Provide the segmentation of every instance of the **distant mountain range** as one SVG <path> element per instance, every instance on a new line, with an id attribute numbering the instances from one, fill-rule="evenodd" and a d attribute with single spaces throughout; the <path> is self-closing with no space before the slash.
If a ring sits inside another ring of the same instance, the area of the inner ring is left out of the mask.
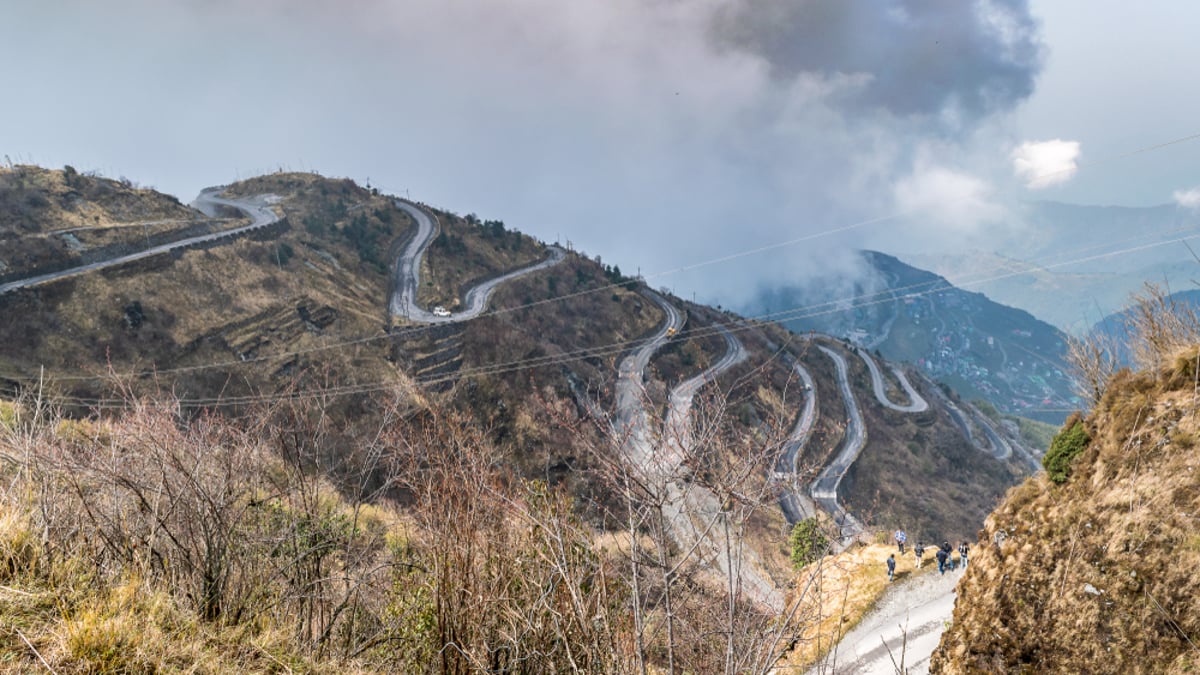
<path id="1" fill-rule="evenodd" d="M 1170 204 L 1151 207 L 1108 207 L 1039 202 L 1027 204 L 1020 214 L 1024 225 L 1008 229 L 1008 235 L 991 250 L 956 252 L 952 255 L 919 253 L 902 254 L 909 262 L 942 275 L 957 285 L 983 292 L 998 302 L 1024 309 L 1072 334 L 1085 334 L 1097 320 L 1128 305 L 1131 293 L 1139 291 L 1146 282 L 1164 284 L 1174 290 L 1194 287 L 1193 279 L 1200 278 L 1200 266 L 1189 247 L 1200 252 L 1200 213 Z"/>
<path id="2" fill-rule="evenodd" d="M 782 287 L 764 291 L 743 310 L 752 315 L 774 315 L 785 326 L 796 332 L 815 331 L 839 336 L 874 350 L 889 359 L 912 363 L 928 376 L 950 386 L 966 399 L 984 399 L 1004 411 L 1054 423 L 1062 422 L 1064 410 L 1082 405 L 1073 392 L 1066 362 L 1066 334 L 1026 312 L 991 300 L 983 294 L 961 290 L 937 274 L 907 264 L 892 256 L 865 250 L 861 255 L 871 274 L 861 280 L 812 283 L 803 287 Z"/>
<path id="3" fill-rule="evenodd" d="M 1130 324 L 1135 317 L 1136 309 L 1132 306 L 1105 317 L 1091 328 L 1089 335 L 1104 340 L 1111 346 L 1118 361 L 1124 366 L 1134 366 L 1131 352 L 1127 346 L 1132 336 Z M 1183 311 L 1195 312 L 1200 309 L 1200 290 L 1186 290 L 1171 294 L 1165 298 L 1168 305 Z"/>

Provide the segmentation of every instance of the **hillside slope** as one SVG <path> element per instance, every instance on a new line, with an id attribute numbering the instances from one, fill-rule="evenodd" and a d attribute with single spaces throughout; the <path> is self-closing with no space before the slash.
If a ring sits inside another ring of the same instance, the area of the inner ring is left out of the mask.
<path id="1" fill-rule="evenodd" d="M 1058 424 L 1064 416 L 1062 412 L 1045 412 L 1078 405 L 1066 373 L 1066 335 L 1024 311 L 991 300 L 982 294 L 959 289 L 942 277 L 880 252 L 862 251 L 861 256 L 863 270 L 859 277 L 763 291 L 746 309 L 752 314 L 767 313 L 797 333 L 812 330 L 852 339 L 887 358 L 914 364 L 923 374 L 947 384 L 968 400 L 986 400 L 1000 410 Z"/>
<path id="2" fill-rule="evenodd" d="M 610 528 L 624 519 L 614 501 L 612 420 L 620 360 L 660 328 L 664 314 L 642 283 L 575 251 L 553 266 L 499 285 L 486 312 L 471 320 L 432 325 L 389 314 L 397 255 L 415 235 L 413 219 L 391 198 L 350 182 L 309 174 L 279 173 L 226 186 L 226 197 L 268 199 L 283 220 L 270 230 L 0 295 L 0 309 L 22 319 L 0 326 L 0 375 L 14 394 L 42 386 L 52 400 L 81 417 L 124 405 L 121 396 L 171 391 L 185 409 L 239 413 L 255 404 L 309 390 L 335 392 L 331 413 L 369 429 L 378 392 L 412 382 L 468 416 L 518 473 L 568 490 L 593 525 Z M 817 398 L 811 432 L 794 454 L 794 484 L 805 490 L 834 457 L 846 436 L 846 407 L 830 359 L 808 341 L 770 324 L 748 322 L 726 313 L 671 297 L 684 322 L 649 361 L 641 391 L 660 431 L 672 389 L 722 360 L 728 347 L 721 331 L 734 331 L 747 357 L 696 391 L 697 457 L 685 467 L 697 482 L 717 480 L 731 465 L 749 465 L 746 488 L 772 505 L 781 479 L 773 474 L 776 453 L 810 395 Z M 863 445 L 837 495 L 866 524 L 951 536 L 968 534 L 1023 469 L 1015 459 L 991 457 L 980 440 L 918 381 L 933 408 L 922 412 L 898 412 L 879 403 L 861 357 L 839 341 L 823 338 L 822 345 L 844 354 L 851 367 L 850 391 L 864 413 Z M 547 257 L 546 246 L 495 221 L 425 209 L 438 223 L 438 234 L 422 259 L 417 302 L 457 310 L 470 287 Z M 786 521 L 779 509 L 757 509 L 747 525 L 752 546 L 779 580 L 787 576 Z M 908 395 L 886 363 L 880 391 L 903 403 Z M 812 374 L 815 387 L 805 392 L 790 363 L 800 364 Z M 67 179 L 61 172 L 44 172 L 45 184 L 56 190 Z M 152 193 L 141 213 L 175 200 Z M 956 510 L 937 509 L 940 494 L 958 499 Z M 85 194 L 92 177 L 71 178 Z M 350 450 L 359 440 L 351 434 L 340 441 Z M 29 243 L 24 235 L 13 240 L 14 249 Z M 228 226 L 243 220 L 230 210 Z"/>
<path id="3" fill-rule="evenodd" d="M 1200 633 L 1200 453 L 1195 382 L 1200 349 L 1194 346 L 1174 352 L 1161 368 L 1136 374 L 1124 371 L 1111 380 L 1102 399 L 1073 436 L 1085 431 L 1091 442 L 1071 463 L 1064 484 L 1055 484 L 1042 472 L 1015 489 L 987 520 L 959 591 L 953 620 L 932 663 L 933 672 L 1063 672 L 1130 673 L 1194 672 L 1200 665 L 1196 641 Z M 1058 443 L 1065 444 L 1071 437 L 1064 432 Z"/>

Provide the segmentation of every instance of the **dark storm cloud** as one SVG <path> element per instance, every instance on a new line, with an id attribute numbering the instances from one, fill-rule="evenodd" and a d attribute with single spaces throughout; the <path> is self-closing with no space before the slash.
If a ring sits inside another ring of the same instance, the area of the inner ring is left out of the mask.
<path id="1" fill-rule="evenodd" d="M 946 112 L 975 119 L 1012 106 L 1030 95 L 1042 60 L 1038 29 L 1025 0 L 996 0 L 972 2 L 955 0 L 743 0 L 723 8 L 716 16 L 714 34 L 720 43 L 762 55 L 778 77 L 793 77 L 802 73 L 865 75 L 861 90 L 846 97 L 847 109 L 880 107 L 899 115 L 936 115 Z"/>
<path id="2" fill-rule="evenodd" d="M 936 9 L 923 5 L 803 3 L 824 13 L 806 16 L 779 5 L 718 0 L 266 0 L 112 0 L 47 0 L 15 5 L 0 21 L 0 41 L 13 53 L 39 55 L 8 74 L 6 94 L 22 104 L 0 108 L 0 152 L 121 174 L 190 199 L 200 188 L 284 166 L 346 176 L 464 213 L 473 211 L 548 240 L 562 239 L 663 285 L 731 302 L 764 280 L 790 279 L 856 267 L 852 247 L 879 246 L 884 227 L 858 229 L 826 238 L 819 233 L 894 210 L 935 206 L 943 218 L 894 232 L 935 245 L 948 241 L 945 229 L 991 212 L 988 181 L 977 177 L 986 162 L 970 159 L 1004 146 L 999 163 L 1008 172 L 1008 141 L 991 132 L 1004 120 L 974 118 L 995 98 L 1022 96 L 1037 59 L 1024 54 L 1036 44 L 1024 6 L 998 3 Z M 918 28 L 894 28 L 901 19 L 933 26 L 973 52 L 948 65 L 919 50 Z M 821 40 L 799 56 L 767 50 L 767 37 L 779 44 Z M 755 252 L 712 267 L 696 264 L 741 251 Z M 877 45 L 869 37 L 886 27 L 895 34 Z M 889 109 L 938 113 L 933 125 L 929 115 L 888 114 Z M 1008 85 L 1000 73 L 1006 61 L 1018 73 Z M 769 12 L 783 13 L 768 32 Z"/>

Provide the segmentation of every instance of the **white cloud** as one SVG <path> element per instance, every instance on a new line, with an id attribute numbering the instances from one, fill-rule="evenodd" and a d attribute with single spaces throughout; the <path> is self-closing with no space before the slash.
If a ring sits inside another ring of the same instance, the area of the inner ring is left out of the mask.
<path id="1" fill-rule="evenodd" d="M 1060 139 L 1046 141 L 1021 143 L 1011 154 L 1014 172 L 1031 189 L 1040 189 L 1065 182 L 1075 175 L 1078 167 L 1077 160 L 1080 154 L 1080 143 L 1076 141 L 1064 141 Z"/>
<path id="2" fill-rule="evenodd" d="M 942 166 L 919 163 L 913 172 L 895 184 L 893 193 L 897 207 L 913 221 L 920 222 L 937 230 L 961 233 L 972 230 L 978 225 L 1000 219 L 1004 210 L 993 200 L 993 189 L 989 183 L 973 175 Z"/>
<path id="3" fill-rule="evenodd" d="M 1200 209 L 1200 186 L 1186 190 L 1178 190 L 1173 193 L 1173 198 L 1179 206 L 1192 209 Z"/>

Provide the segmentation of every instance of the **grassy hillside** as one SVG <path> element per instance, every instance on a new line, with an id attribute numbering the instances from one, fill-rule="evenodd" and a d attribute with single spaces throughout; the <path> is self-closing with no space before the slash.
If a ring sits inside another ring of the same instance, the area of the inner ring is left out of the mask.
<path id="1" fill-rule="evenodd" d="M 520 500 L 547 489 L 598 549 L 628 556 L 630 515 L 654 508 L 655 501 L 626 482 L 613 434 L 614 391 L 620 360 L 661 326 L 663 313 L 639 283 L 585 255 L 569 253 L 561 264 L 498 287 L 487 313 L 471 321 L 436 326 L 412 325 L 389 318 L 390 265 L 415 228 L 391 198 L 350 182 L 308 174 L 280 173 L 228 185 L 231 196 L 272 194 L 285 222 L 271 231 L 0 296 L 0 310 L 22 319 L 1 325 L 0 375 L 14 392 L 43 392 L 72 418 L 118 423 L 131 400 L 170 394 L 181 408 L 180 425 L 203 424 L 211 411 L 234 416 L 239 433 L 264 432 L 259 406 L 284 401 L 320 405 L 304 413 L 305 423 L 318 424 L 322 460 L 309 466 L 337 498 L 377 505 L 384 496 L 400 505 L 396 517 L 409 515 L 419 487 L 398 482 L 392 464 L 382 463 L 381 434 L 389 436 L 388 453 L 404 444 L 383 430 L 421 418 L 420 434 L 434 434 L 448 418 L 461 435 L 428 444 L 445 449 L 468 437 L 485 449 L 498 485 L 528 490 Z M 844 431 L 844 407 L 829 357 L 778 325 L 755 323 L 673 297 L 687 322 L 649 363 L 643 389 L 656 433 L 672 388 L 718 361 L 726 348 L 717 326 L 735 330 L 749 357 L 700 391 L 694 407 L 697 441 L 679 472 L 683 480 L 721 493 L 759 566 L 783 585 L 789 578 L 787 524 L 778 508 L 772 470 L 806 398 L 787 358 L 802 362 L 815 379 L 819 414 L 810 441 L 800 452 L 801 484 L 809 483 L 837 451 Z M 1007 467 L 966 446 L 945 414 L 894 415 L 876 407 L 861 361 L 851 357 L 853 384 L 866 419 L 869 443 L 843 486 L 843 498 L 871 523 L 921 528 L 947 536 L 976 527 L 989 502 L 1016 478 Z M 452 305 L 477 281 L 545 257 L 543 245 L 494 222 L 439 212 L 443 230 L 424 263 L 423 302 Z M 710 569 L 692 559 L 668 576 L 655 576 L 674 563 L 639 559 L 648 599 L 674 583 L 686 601 L 705 607 L 724 588 Z M 698 672 L 718 636 L 713 617 L 695 616 L 687 627 Z M 272 427 L 260 440 L 286 461 L 289 427 Z M 645 555 L 681 555 L 661 541 L 647 543 Z M 663 531 L 646 521 L 633 534 L 652 539 Z M 930 508 L 944 494 L 959 502 L 954 510 Z M 741 630 L 758 636 L 749 626 L 757 610 L 746 607 Z"/>
<path id="2" fill-rule="evenodd" d="M 254 395 L 288 386 L 290 375 L 313 366 L 348 380 L 361 379 L 352 372 L 388 373 L 386 333 L 387 274 L 365 251 L 375 251 L 349 232 L 354 216 L 343 207 L 352 202 L 368 214 L 373 240 L 384 249 L 411 227 L 405 215 L 386 200 L 350 183 L 300 174 L 279 174 L 232 186 L 230 192 L 275 192 L 289 228 L 206 248 L 188 250 L 0 296 L 0 309 L 23 320 L 5 323 L 0 329 L 6 347 L 0 354 L 0 375 L 11 381 L 31 383 L 42 377 L 56 394 L 85 400 L 106 396 L 112 388 L 100 380 L 110 368 L 117 373 L 158 371 L 157 377 L 133 380 L 139 389 L 172 388 L 186 400 Z M 365 339 L 355 351 L 319 349 L 322 345 L 350 338 Z M 310 357 L 292 356 L 294 352 L 317 349 Z M 166 198 L 147 197 L 148 208 Z"/>
<path id="3" fill-rule="evenodd" d="M 987 520 L 964 580 L 960 583 L 952 627 L 946 633 L 933 663 L 934 672 L 1065 672 L 1128 673 L 1191 672 L 1200 667 L 1195 640 L 1200 631 L 1200 551 L 1195 514 L 1200 511 L 1198 424 L 1196 418 L 1195 380 L 1200 356 L 1195 322 L 1184 332 L 1153 331 L 1136 336 L 1157 351 L 1159 365 L 1135 374 L 1124 370 L 1109 381 L 1101 400 L 1083 421 L 1069 420 L 1046 458 L 1063 483 L 1041 473 L 1013 490 Z M 1076 455 L 1059 452 L 1074 447 Z"/>
<path id="4" fill-rule="evenodd" d="M 58 171 L 32 166 L 17 166 L 0 170 L 0 282 L 40 273 L 68 268 L 141 246 L 224 229 L 229 225 L 221 219 L 211 219 L 181 204 L 173 197 L 138 187 L 126 180 L 119 181 L 79 173 L 70 167 Z"/>

